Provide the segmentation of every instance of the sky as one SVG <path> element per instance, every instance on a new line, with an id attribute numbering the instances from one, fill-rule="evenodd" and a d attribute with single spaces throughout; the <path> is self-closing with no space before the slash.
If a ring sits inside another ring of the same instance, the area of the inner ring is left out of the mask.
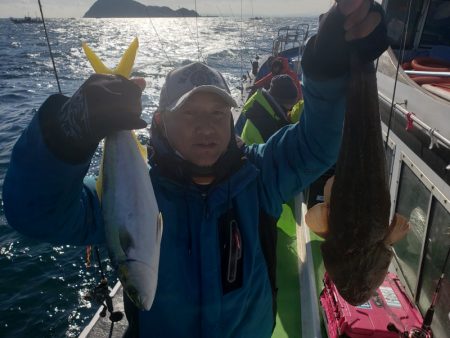
<path id="1" fill-rule="evenodd" d="M 241 16 L 241 2 L 242 4 L 242 14 L 246 16 L 293 16 L 316 15 L 326 11 L 333 1 L 331 0 L 197 0 L 197 10 L 200 15 L 208 15 Z M 58 17 L 82 17 L 85 13 L 96 0 L 41 0 L 45 17 L 51 18 Z M 40 16 L 40 14 L 37 0 L 0 0 L 0 17 L 22 17 L 26 15 L 35 16 Z M 167 6 L 173 9 L 177 9 L 181 6 L 190 9 L 195 9 L 195 0 L 138 0 L 141 4 L 159 6 Z"/>

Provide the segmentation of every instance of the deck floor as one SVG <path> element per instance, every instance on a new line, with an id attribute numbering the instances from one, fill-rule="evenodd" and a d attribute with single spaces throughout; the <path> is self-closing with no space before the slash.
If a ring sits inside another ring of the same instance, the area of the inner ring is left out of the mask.
<path id="1" fill-rule="evenodd" d="M 296 225 L 295 219 L 290 207 L 283 205 L 283 213 L 278 223 L 277 260 L 277 284 L 278 288 L 276 325 L 272 337 L 275 338 L 301 338 L 301 316 L 300 295 L 297 250 Z"/>

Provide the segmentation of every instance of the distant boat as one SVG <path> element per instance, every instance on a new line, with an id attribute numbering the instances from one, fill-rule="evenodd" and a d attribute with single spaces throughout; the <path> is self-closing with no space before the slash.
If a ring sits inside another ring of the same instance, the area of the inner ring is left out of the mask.
<path id="1" fill-rule="evenodd" d="M 11 21 L 17 24 L 28 23 L 42 23 L 42 21 L 40 18 L 36 17 L 37 18 L 31 18 L 30 16 L 26 16 L 23 18 L 10 18 Z"/>
<path id="2" fill-rule="evenodd" d="M 261 20 L 264 18 L 262 17 L 254 16 L 256 17 L 250 17 L 250 20 Z"/>

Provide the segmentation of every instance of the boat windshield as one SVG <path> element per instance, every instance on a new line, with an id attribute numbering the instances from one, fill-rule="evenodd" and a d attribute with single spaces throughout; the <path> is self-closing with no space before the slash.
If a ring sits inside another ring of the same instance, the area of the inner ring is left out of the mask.
<path id="1" fill-rule="evenodd" d="M 420 45 L 443 45 L 450 46 L 450 1 L 434 0 L 430 2 L 428 11 L 421 38 Z"/>
<path id="2" fill-rule="evenodd" d="M 404 32 L 405 24 L 407 24 L 407 28 L 405 48 L 410 49 L 429 46 L 450 46 L 450 0 L 411 0 L 411 12 L 408 18 L 409 1 L 399 0 L 388 0 L 385 5 L 386 13 L 386 19 L 388 30 L 388 34 L 393 49 L 402 48 L 402 39 Z"/>

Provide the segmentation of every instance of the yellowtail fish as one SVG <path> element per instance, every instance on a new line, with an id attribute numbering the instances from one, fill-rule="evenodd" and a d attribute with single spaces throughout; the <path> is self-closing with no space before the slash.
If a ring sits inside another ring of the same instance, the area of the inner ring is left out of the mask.
<path id="1" fill-rule="evenodd" d="M 125 291 L 129 297 L 139 309 L 149 310 L 153 302 L 157 286 L 160 249 L 162 234 L 162 221 L 149 174 L 149 169 L 146 162 L 147 155 L 146 150 L 138 141 L 133 131 L 120 131 L 108 136 L 105 140 L 101 171 L 97 184 L 97 192 L 101 201 L 107 247 L 111 261 L 118 274 Z M 97 73 L 108 74 L 117 74 L 128 78 L 130 76 L 138 46 L 138 41 L 136 37 L 124 54 L 118 66 L 112 70 L 106 67 L 90 48 L 84 43 L 83 48 L 92 66 Z"/>

